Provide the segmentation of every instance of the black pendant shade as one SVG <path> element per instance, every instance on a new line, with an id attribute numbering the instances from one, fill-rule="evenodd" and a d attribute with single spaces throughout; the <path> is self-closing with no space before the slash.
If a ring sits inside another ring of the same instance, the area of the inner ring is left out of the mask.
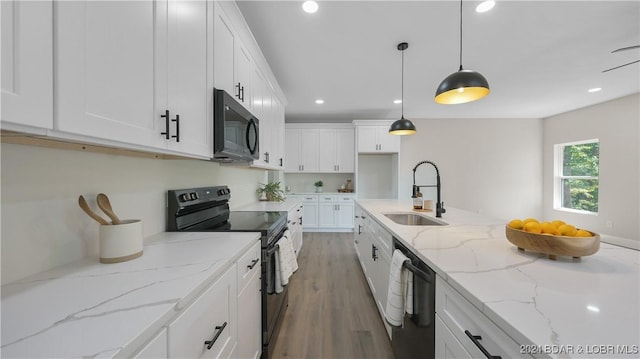
<path id="1" fill-rule="evenodd" d="M 441 104 L 458 104 L 465 103 L 477 100 L 488 95 L 490 91 L 488 82 L 482 74 L 472 70 L 465 70 L 461 69 L 445 78 L 438 87 L 436 92 L 435 101 Z"/>
<path id="2" fill-rule="evenodd" d="M 435 102 L 441 104 L 460 104 L 475 101 L 488 95 L 490 91 L 488 82 L 484 76 L 478 72 L 471 70 L 464 70 L 462 66 L 462 0 L 460 0 L 460 66 L 458 71 L 448 76 L 441 82 L 436 91 L 435 98 Z"/>
<path id="3" fill-rule="evenodd" d="M 406 119 L 403 116 L 402 118 L 393 122 L 389 129 L 389 133 L 393 135 L 410 135 L 416 133 L 416 127 L 411 121 Z"/>
<path id="4" fill-rule="evenodd" d="M 394 135 L 411 135 L 416 133 L 416 127 L 411 121 L 404 118 L 403 110 L 404 106 L 404 98 L 403 94 L 404 86 L 404 52 L 408 47 L 408 43 L 402 42 L 397 45 L 397 49 L 402 52 L 402 110 L 401 119 L 393 122 L 389 129 L 389 134 Z"/>

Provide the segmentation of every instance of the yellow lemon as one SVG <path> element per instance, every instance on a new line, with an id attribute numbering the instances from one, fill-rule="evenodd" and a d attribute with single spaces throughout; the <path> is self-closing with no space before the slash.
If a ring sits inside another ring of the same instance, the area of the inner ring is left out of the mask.
<path id="1" fill-rule="evenodd" d="M 525 225 L 530 222 L 540 223 L 539 222 L 536 218 L 528 218 L 524 220 L 523 221 L 523 222 Z"/>
<path id="2" fill-rule="evenodd" d="M 531 222 L 527 222 L 524 227 L 525 231 L 533 233 L 539 234 L 542 232 L 540 224 L 537 222 L 529 221 Z"/>
<path id="3" fill-rule="evenodd" d="M 555 220 L 551 222 L 557 229 L 560 225 L 566 224 L 565 223 L 565 222 L 561 220 Z"/>
<path id="4" fill-rule="evenodd" d="M 578 229 L 580 230 L 577 230 L 576 237 L 592 237 L 592 234 L 588 231 L 582 229 Z"/>
<path id="5" fill-rule="evenodd" d="M 524 224 L 521 220 L 517 219 L 514 219 L 509 222 L 508 226 L 511 228 L 522 230 L 524 226 Z"/>
<path id="6" fill-rule="evenodd" d="M 563 224 L 558 227 L 558 231 L 560 235 L 567 236 L 575 236 L 577 232 L 577 230 L 575 227 L 575 226 L 568 224 Z"/>
<path id="7" fill-rule="evenodd" d="M 541 229 L 543 234 L 557 235 L 558 233 L 556 227 L 550 222 L 544 222 L 540 224 Z"/>

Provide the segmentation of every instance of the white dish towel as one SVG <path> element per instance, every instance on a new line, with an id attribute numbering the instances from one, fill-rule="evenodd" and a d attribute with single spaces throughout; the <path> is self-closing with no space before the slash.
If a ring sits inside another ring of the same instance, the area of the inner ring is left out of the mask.
<path id="1" fill-rule="evenodd" d="M 289 230 L 286 230 L 281 238 L 277 243 L 279 248 L 275 253 L 276 268 L 275 279 L 276 283 L 275 288 L 276 293 L 281 293 L 283 289 L 289 282 L 290 277 L 298 268 L 297 257 L 294 250 L 290 237 L 291 234 Z"/>
<path id="2" fill-rule="evenodd" d="M 387 301 L 385 313 L 385 319 L 389 325 L 397 327 L 403 326 L 404 313 L 413 314 L 413 274 L 404 265 L 405 262 L 409 262 L 409 260 L 401 251 L 396 249 L 393 253 L 392 261 L 389 276 L 389 281 Z"/>

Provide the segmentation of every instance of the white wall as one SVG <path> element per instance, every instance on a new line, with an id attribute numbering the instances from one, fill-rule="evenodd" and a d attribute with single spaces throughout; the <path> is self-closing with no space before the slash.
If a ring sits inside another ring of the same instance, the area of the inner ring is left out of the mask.
<path id="1" fill-rule="evenodd" d="M 166 226 L 166 190 L 173 189 L 228 184 L 232 192 L 231 208 L 257 201 L 257 183 L 266 181 L 266 171 L 226 166 L 199 160 L 155 160 L 106 154 L 88 153 L 9 144 L 1 144 L 1 226 L 2 284 L 85 257 L 98 256 L 98 224 L 85 215 L 78 206 L 78 195 L 84 195 L 94 209 L 98 210 L 95 201 L 97 193 L 103 192 L 108 195 L 118 216 L 125 219 L 138 218 L 143 220 L 145 236 L 164 231 Z"/>
<path id="2" fill-rule="evenodd" d="M 450 206 L 505 219 L 541 216 L 542 210 L 542 119 L 453 119 L 413 120 L 418 132 L 414 135 L 402 137 L 399 180 L 400 188 L 399 198 L 410 198 L 412 186 L 412 170 L 419 161 L 429 160 L 435 163 L 440 171 L 442 186 L 442 199 L 446 207 Z M 435 172 L 430 165 L 426 164 L 419 167 L 416 173 L 416 182 L 423 184 L 435 183 Z M 425 197 L 435 199 L 435 190 L 422 190 Z"/>
<path id="3" fill-rule="evenodd" d="M 636 94 L 615 100 L 544 119 L 544 218 L 559 218 L 596 232 L 635 241 L 636 245 L 640 242 L 640 177 L 639 173 L 640 163 L 640 95 Z M 599 185 L 599 212 L 596 216 L 557 210 L 553 208 L 554 145 L 556 144 L 598 138 L 600 142 Z M 607 228 L 606 221 L 613 221 L 613 228 Z"/>
<path id="4" fill-rule="evenodd" d="M 397 172 L 398 164 L 398 155 L 394 154 L 359 154 L 357 157 L 357 198 L 376 199 L 394 199 L 398 197 L 397 182 L 398 176 Z"/>

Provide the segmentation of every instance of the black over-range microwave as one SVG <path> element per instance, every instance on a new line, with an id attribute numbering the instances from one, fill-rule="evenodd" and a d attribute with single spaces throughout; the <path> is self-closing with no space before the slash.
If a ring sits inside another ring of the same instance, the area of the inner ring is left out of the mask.
<path id="1" fill-rule="evenodd" d="M 223 90 L 218 89 L 214 89 L 214 161 L 231 162 L 249 162 L 259 158 L 259 120 L 247 110 L 230 95 Z"/>

